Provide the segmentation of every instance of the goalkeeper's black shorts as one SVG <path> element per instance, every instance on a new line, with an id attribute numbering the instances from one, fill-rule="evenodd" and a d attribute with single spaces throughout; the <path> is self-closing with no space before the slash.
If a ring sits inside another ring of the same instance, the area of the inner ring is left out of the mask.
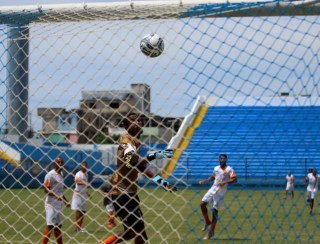
<path id="1" fill-rule="evenodd" d="M 112 199 L 115 210 L 117 216 L 120 217 L 123 222 L 124 228 L 127 229 L 132 229 L 137 233 L 143 232 L 145 227 L 144 224 L 143 215 L 139 205 L 140 205 L 140 200 L 137 194 L 123 194 L 121 195 L 112 195 Z"/>

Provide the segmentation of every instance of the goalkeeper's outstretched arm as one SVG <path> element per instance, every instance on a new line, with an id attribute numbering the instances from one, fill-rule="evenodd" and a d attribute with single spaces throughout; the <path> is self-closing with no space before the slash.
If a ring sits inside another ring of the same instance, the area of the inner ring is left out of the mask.
<path id="1" fill-rule="evenodd" d="M 152 171 L 147 168 L 146 168 L 143 173 L 153 180 L 156 183 L 160 186 L 164 188 L 166 191 L 173 192 L 177 191 L 177 187 L 171 184 L 165 179 L 164 179 L 160 176 L 159 175 L 155 175 Z"/>
<path id="2" fill-rule="evenodd" d="M 164 188 L 166 190 L 170 192 L 177 191 L 177 188 L 173 185 L 172 185 L 165 179 L 158 175 L 153 175 L 152 172 L 148 172 L 150 178 L 153 178 L 153 181 Z M 153 161 L 151 160 L 157 159 L 172 158 L 173 156 L 173 150 L 171 149 L 164 149 L 166 150 L 161 150 L 154 152 L 149 153 L 146 158 L 147 158 L 148 161 Z"/>
<path id="3" fill-rule="evenodd" d="M 148 177 L 151 178 L 156 183 L 160 186 L 164 188 L 165 190 L 170 192 L 177 191 L 177 189 L 174 185 L 170 184 L 167 180 L 158 175 L 156 175 L 148 168 L 149 164 L 149 162 L 154 160 L 157 159 L 172 158 L 173 156 L 173 150 L 171 149 L 164 149 L 166 150 L 161 150 L 153 152 L 147 154 L 147 156 L 139 160 L 141 161 L 137 163 L 137 168 Z"/>

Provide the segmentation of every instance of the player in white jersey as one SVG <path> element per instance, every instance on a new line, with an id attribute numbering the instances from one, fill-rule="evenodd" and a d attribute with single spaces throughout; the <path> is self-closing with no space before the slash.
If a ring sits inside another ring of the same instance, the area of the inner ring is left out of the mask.
<path id="1" fill-rule="evenodd" d="M 79 233 L 84 233 L 85 231 L 82 227 L 84 216 L 87 211 L 87 206 L 86 201 L 88 197 L 88 185 L 89 187 L 87 169 L 88 165 L 87 162 L 82 162 L 80 165 L 80 171 L 77 172 L 75 176 L 75 189 L 73 193 L 71 208 L 73 210 L 75 210 L 76 224 L 76 231 Z"/>
<path id="2" fill-rule="evenodd" d="M 63 244 L 62 236 L 61 227 L 62 229 L 63 213 L 62 215 L 63 203 L 70 207 L 70 205 L 64 195 L 64 183 L 63 179 L 62 170 L 64 165 L 64 161 L 61 157 L 57 157 L 54 162 L 54 168 L 46 174 L 44 182 L 44 187 L 46 195 L 45 203 L 46 219 L 47 228 L 44 231 L 44 235 L 42 240 L 42 244 L 47 244 L 50 238 L 51 233 L 53 232 L 56 238 L 58 244 Z"/>
<path id="3" fill-rule="evenodd" d="M 291 191 L 292 197 L 293 200 L 294 196 L 294 177 L 290 171 L 289 171 L 287 176 L 286 177 L 286 190 L 284 199 L 286 199 L 289 191 Z"/>
<path id="4" fill-rule="evenodd" d="M 204 185 L 206 183 L 214 180 L 214 182 L 210 189 L 207 192 L 202 199 L 200 206 L 205 221 L 205 225 L 202 231 L 204 231 L 210 226 L 209 231 L 203 239 L 204 240 L 209 240 L 213 237 L 215 228 L 218 218 L 218 211 L 221 206 L 226 193 L 228 184 L 234 183 L 236 181 L 237 177 L 233 169 L 229 166 L 227 166 L 227 154 L 220 154 L 219 161 L 220 165 L 215 167 L 213 172 L 211 176 L 207 179 L 198 182 L 200 185 Z M 209 202 L 213 204 L 213 208 L 212 221 L 209 220 L 207 205 Z"/>
<path id="5" fill-rule="evenodd" d="M 310 208 L 310 214 L 312 214 L 314 206 L 314 201 L 318 188 L 318 176 L 316 172 L 316 169 L 310 167 L 308 175 L 305 177 L 304 182 L 306 185 L 308 182 L 307 191 L 307 197 L 308 197 L 307 201 L 309 202 Z"/>

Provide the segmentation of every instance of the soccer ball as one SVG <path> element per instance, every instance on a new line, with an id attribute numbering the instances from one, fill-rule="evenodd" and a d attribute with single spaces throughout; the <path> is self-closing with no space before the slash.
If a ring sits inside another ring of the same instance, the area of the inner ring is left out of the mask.
<path id="1" fill-rule="evenodd" d="M 140 43 L 140 48 L 143 54 L 144 54 L 149 57 L 158 57 L 163 52 L 164 48 L 164 42 L 162 38 L 157 34 L 153 33 L 154 34 L 149 34 L 142 38 L 141 42 Z"/>

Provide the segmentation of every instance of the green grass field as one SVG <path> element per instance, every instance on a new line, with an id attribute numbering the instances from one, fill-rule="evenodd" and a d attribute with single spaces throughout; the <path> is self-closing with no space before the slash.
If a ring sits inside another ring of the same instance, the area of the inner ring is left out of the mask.
<path id="1" fill-rule="evenodd" d="M 285 241 L 292 242 L 296 241 L 303 242 L 311 241 L 315 243 L 320 241 L 320 226 L 318 206 L 316 202 L 313 216 L 309 214 L 309 208 L 307 204 L 304 190 L 296 190 L 295 200 L 289 199 L 283 200 L 284 190 L 264 190 L 230 189 L 226 195 L 224 208 L 219 211 L 219 221 L 216 228 L 214 239 L 206 242 L 281 242 Z M 209 186 L 198 189 L 179 189 L 178 194 L 172 194 L 160 189 L 141 189 L 139 194 L 146 224 L 148 236 L 151 244 L 158 243 L 202 243 L 203 234 L 200 230 L 203 224 L 199 207 L 202 195 L 206 192 Z M 0 243 L 40 243 L 45 225 L 44 200 L 45 196 L 43 189 L 12 189 L 8 190 L 0 189 L 1 200 L 0 219 Z M 84 221 L 84 228 L 89 232 L 84 234 L 76 234 L 74 230 L 74 212 L 68 208 L 64 209 L 65 219 L 63 224 L 64 238 L 64 243 L 98 243 L 113 232 L 121 231 L 121 226 L 111 230 L 106 227 L 106 213 L 102 205 L 102 198 L 100 194 L 92 191 L 92 198 L 88 204 L 89 210 Z M 66 190 L 66 197 L 71 200 L 71 190 Z M 55 243 L 53 234 L 50 243 Z"/>

